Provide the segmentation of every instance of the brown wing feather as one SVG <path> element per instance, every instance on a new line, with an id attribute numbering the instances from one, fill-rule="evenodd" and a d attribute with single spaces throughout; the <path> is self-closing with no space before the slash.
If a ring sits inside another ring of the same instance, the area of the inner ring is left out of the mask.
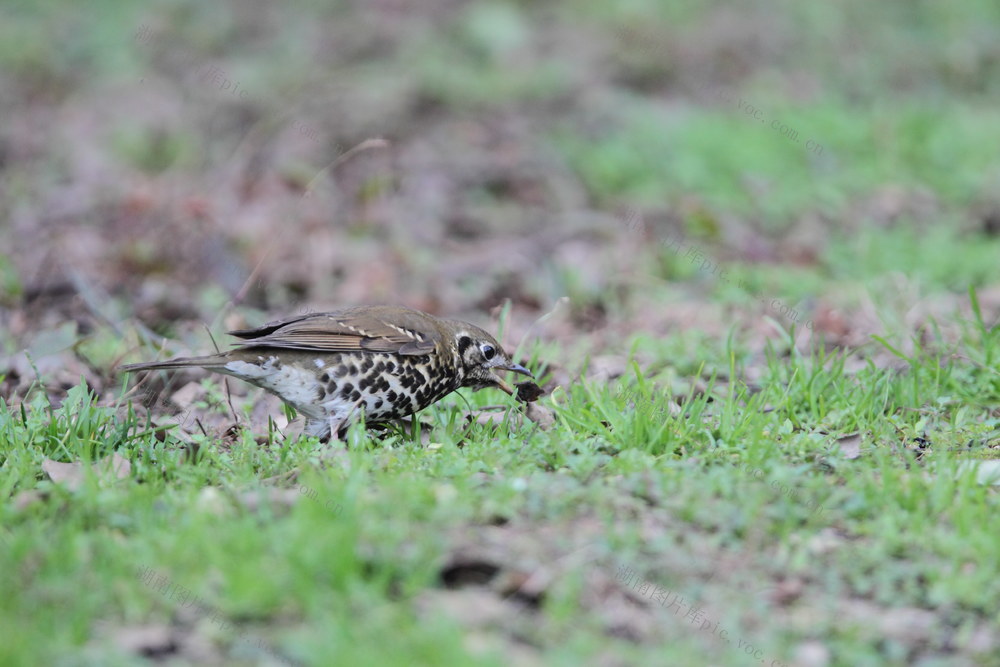
<path id="1" fill-rule="evenodd" d="M 255 329 L 239 330 L 229 333 L 244 340 L 239 347 L 265 347 L 332 352 L 365 350 L 413 355 L 422 355 L 433 351 L 441 337 L 433 317 L 419 311 L 397 307 L 376 306 L 352 308 L 324 313 L 314 313 L 269 323 Z"/>

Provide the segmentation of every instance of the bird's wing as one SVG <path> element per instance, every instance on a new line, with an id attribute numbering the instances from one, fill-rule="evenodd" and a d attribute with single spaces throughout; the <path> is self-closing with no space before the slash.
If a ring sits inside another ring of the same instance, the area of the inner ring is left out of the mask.
<path id="1" fill-rule="evenodd" d="M 269 323 L 257 328 L 228 332 L 243 340 L 241 347 L 268 347 L 328 352 L 359 351 L 387 352 L 408 355 L 423 355 L 432 352 L 440 338 L 431 316 L 416 310 L 376 306 L 345 309 L 326 313 L 312 313 Z"/>

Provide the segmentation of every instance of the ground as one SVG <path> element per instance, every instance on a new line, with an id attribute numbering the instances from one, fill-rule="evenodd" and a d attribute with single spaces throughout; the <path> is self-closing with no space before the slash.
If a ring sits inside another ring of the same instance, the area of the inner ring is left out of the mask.
<path id="1" fill-rule="evenodd" d="M 260 664 L 791 665 L 1000 665 L 1000 463 L 1000 118 L 1000 10 L 995 2 L 653 2 L 372 1 L 304 4 L 71 2 L 7 2 L 0 10 L 0 538 L 0 665 Z M 258 390 L 197 371 L 125 377 L 119 364 L 225 348 L 225 332 L 300 313 L 362 303 L 397 303 L 483 325 L 537 375 L 546 393 L 529 408 L 497 391 L 459 392 L 385 433 L 352 428 L 343 444 L 301 437 L 301 419 Z"/>

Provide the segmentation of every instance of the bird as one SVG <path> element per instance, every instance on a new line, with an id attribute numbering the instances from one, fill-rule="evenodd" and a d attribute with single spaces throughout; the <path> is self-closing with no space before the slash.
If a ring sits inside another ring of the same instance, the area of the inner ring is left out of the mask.
<path id="1" fill-rule="evenodd" d="M 508 371 L 534 378 L 530 370 L 512 361 L 495 338 L 481 328 L 463 321 L 438 317 L 403 306 L 381 305 L 348 307 L 328 312 L 312 312 L 271 322 L 258 327 L 227 332 L 240 340 L 232 350 L 210 355 L 130 364 L 119 367 L 124 372 L 199 368 L 237 378 L 272 393 L 304 417 L 303 434 L 327 441 L 334 435 L 342 439 L 350 424 L 363 418 L 366 425 L 392 421 L 414 414 L 463 386 L 478 390 L 492 386 L 522 400 L 534 393 L 519 384 L 516 391 L 495 373 Z"/>

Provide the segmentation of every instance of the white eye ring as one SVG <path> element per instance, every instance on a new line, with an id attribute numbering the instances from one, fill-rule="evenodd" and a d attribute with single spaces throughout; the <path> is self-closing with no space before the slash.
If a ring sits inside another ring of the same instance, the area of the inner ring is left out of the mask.
<path id="1" fill-rule="evenodd" d="M 495 348 L 489 344 L 482 344 L 480 349 L 485 359 L 488 360 L 492 359 L 495 356 L 496 352 Z"/>

